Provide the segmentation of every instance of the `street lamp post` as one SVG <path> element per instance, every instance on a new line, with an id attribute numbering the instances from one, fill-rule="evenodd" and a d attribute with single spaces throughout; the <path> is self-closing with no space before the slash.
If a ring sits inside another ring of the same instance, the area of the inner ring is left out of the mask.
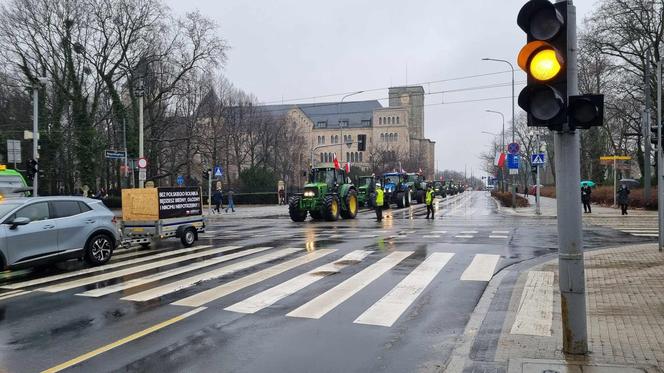
<path id="1" fill-rule="evenodd" d="M 135 92 L 138 97 L 139 103 L 139 159 L 144 158 L 144 131 L 143 108 L 143 101 L 144 91 L 143 80 L 141 79 Z M 146 177 L 146 172 L 145 168 L 139 168 L 139 188 L 143 188 L 145 183 Z"/>
<path id="2" fill-rule="evenodd" d="M 488 112 L 501 115 L 502 121 L 502 128 L 501 135 L 502 133 L 501 148 L 501 153 L 506 150 L 505 149 L 505 126 L 504 115 L 502 112 L 491 110 L 486 110 L 484 111 Z M 502 167 L 501 170 L 501 191 L 505 192 L 504 191 L 505 183 L 504 171 L 504 167 Z"/>
<path id="3" fill-rule="evenodd" d="M 511 74 L 511 79 L 512 95 L 511 93 L 512 101 L 512 143 L 516 142 L 515 141 L 515 114 L 514 110 L 515 105 L 514 101 L 515 79 L 515 71 L 512 63 L 506 60 L 489 58 L 484 58 L 481 60 L 489 61 L 502 62 L 507 64 L 510 66 L 512 75 Z M 515 184 L 516 178 L 512 175 L 512 205 L 514 209 L 516 206 L 516 193 L 515 189 L 516 185 Z"/>
<path id="4" fill-rule="evenodd" d="M 340 128 L 340 162 L 343 162 L 343 145 L 345 142 L 343 139 L 343 128 L 341 119 L 340 114 L 341 116 L 341 107 L 343 103 L 344 100 L 348 97 L 359 94 L 365 92 L 363 91 L 355 91 L 357 92 L 350 93 L 343 96 L 340 102 L 337 106 L 338 110 L 337 111 L 339 130 Z M 350 141 L 348 144 L 350 145 Z"/>
<path id="5" fill-rule="evenodd" d="M 35 162 L 37 162 L 37 170 L 33 176 L 33 180 L 32 193 L 33 196 L 38 196 L 38 182 L 40 166 L 38 162 L 39 158 L 39 135 L 38 112 L 38 91 L 41 84 L 45 84 L 49 79 L 45 77 L 37 77 L 32 87 L 33 92 L 33 152 L 32 157 Z"/>

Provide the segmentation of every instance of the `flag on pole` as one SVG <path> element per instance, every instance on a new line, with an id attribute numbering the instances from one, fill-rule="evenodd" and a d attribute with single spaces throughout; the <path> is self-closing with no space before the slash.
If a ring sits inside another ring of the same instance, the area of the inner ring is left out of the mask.
<path id="1" fill-rule="evenodd" d="M 340 169 L 340 165 L 337 158 L 336 153 L 334 153 L 333 158 L 333 162 L 335 169 Z"/>
<path id="2" fill-rule="evenodd" d="M 504 153 L 501 152 L 496 154 L 494 165 L 499 167 L 503 167 L 506 157 Z"/>
<path id="3" fill-rule="evenodd" d="M 345 169 L 346 173 L 350 173 L 350 162 L 347 161 L 345 165 Z"/>

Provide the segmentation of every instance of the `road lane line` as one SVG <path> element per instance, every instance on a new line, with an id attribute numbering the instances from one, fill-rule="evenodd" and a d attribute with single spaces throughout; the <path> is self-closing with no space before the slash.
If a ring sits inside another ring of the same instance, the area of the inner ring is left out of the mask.
<path id="1" fill-rule="evenodd" d="M 321 279 L 331 274 L 338 273 L 341 269 L 361 261 L 369 255 L 372 251 L 356 250 L 346 255 L 335 262 L 322 265 L 308 272 L 298 276 L 232 305 L 224 309 L 233 312 L 252 314 L 261 310 L 299 291 Z"/>
<path id="2" fill-rule="evenodd" d="M 31 293 L 31 291 L 17 290 L 15 291 L 9 292 L 1 294 L 0 295 L 0 300 L 4 300 L 12 298 L 30 293 Z"/>
<path id="3" fill-rule="evenodd" d="M 495 234 L 509 234 L 509 231 L 493 231 L 490 233 Z"/>
<path id="4" fill-rule="evenodd" d="M 150 260 L 164 258 L 194 251 L 206 249 L 212 246 L 209 245 L 204 245 L 183 249 L 179 249 L 163 253 L 126 261 L 112 263 L 101 266 L 83 269 L 56 275 L 49 276 L 37 279 L 20 282 L 1 286 L 0 289 L 18 289 L 33 286 L 86 274 L 105 271 L 106 270 L 118 267 L 145 262 Z"/>
<path id="5" fill-rule="evenodd" d="M 318 319 L 358 292 L 413 253 L 412 251 L 395 251 L 331 289 L 287 314 L 290 317 L 300 317 Z"/>
<path id="6" fill-rule="evenodd" d="M 298 248 L 288 248 L 272 252 L 264 255 L 210 271 L 185 278 L 181 280 L 150 289 L 121 298 L 123 300 L 135 301 L 142 302 L 157 298 L 195 285 L 201 282 L 207 281 L 237 272 L 261 264 L 290 255 L 304 249 Z"/>
<path id="7" fill-rule="evenodd" d="M 477 231 L 462 231 L 458 233 L 462 234 L 476 234 L 479 232 Z"/>
<path id="8" fill-rule="evenodd" d="M 506 235 L 505 235 L 489 235 L 489 238 L 504 239 L 506 239 L 510 237 Z"/>
<path id="9" fill-rule="evenodd" d="M 178 275 L 225 262 L 257 253 L 270 249 L 272 247 L 260 247 L 241 251 L 235 253 L 203 260 L 199 262 L 146 276 L 104 287 L 87 291 L 75 295 L 93 297 L 98 297 L 125 290 L 153 282 Z"/>
<path id="10" fill-rule="evenodd" d="M 438 235 L 423 235 L 422 238 L 439 238 L 442 236 Z"/>
<path id="11" fill-rule="evenodd" d="M 155 325 L 116 341 L 101 347 L 51 368 L 42 371 L 42 373 L 56 373 L 90 359 L 96 356 L 128 343 L 152 333 L 190 317 L 206 309 L 206 307 L 199 307 Z"/>
<path id="12" fill-rule="evenodd" d="M 472 238 L 475 236 L 469 235 L 456 235 L 455 238 Z"/>
<path id="13" fill-rule="evenodd" d="M 166 259 L 137 266 L 92 276 L 51 285 L 36 289 L 38 291 L 53 293 L 108 280 L 138 273 L 145 271 L 202 257 L 239 249 L 241 247 L 235 246 L 226 246 L 219 248 L 211 249 L 174 258 Z"/>
<path id="14" fill-rule="evenodd" d="M 391 327 L 399 318 L 413 303 L 454 255 L 453 253 L 432 253 L 394 288 L 357 318 L 353 323 Z"/>
<path id="15" fill-rule="evenodd" d="M 633 233 L 631 235 L 639 237 L 657 237 L 659 236 L 658 233 L 647 234 Z"/>
<path id="16" fill-rule="evenodd" d="M 460 279 L 463 281 L 489 281 L 492 277 L 496 266 L 500 257 L 499 255 L 489 254 L 476 254 L 470 264 L 463 273 Z"/>
<path id="17" fill-rule="evenodd" d="M 285 272 L 328 255 L 336 251 L 336 249 L 323 249 L 308 253 L 303 256 L 284 262 L 241 278 L 219 286 L 196 294 L 173 303 L 171 304 L 181 306 L 198 307 L 255 284 L 273 277 Z"/>
<path id="18" fill-rule="evenodd" d="M 512 334 L 521 334 L 539 336 L 551 336 L 553 301 L 553 293 L 554 273 L 549 271 L 529 271 L 520 302 L 516 317 L 510 332 Z"/>

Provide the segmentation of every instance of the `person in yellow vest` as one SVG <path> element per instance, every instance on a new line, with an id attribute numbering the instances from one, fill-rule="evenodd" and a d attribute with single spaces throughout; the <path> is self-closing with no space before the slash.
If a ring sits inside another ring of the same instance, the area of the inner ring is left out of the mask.
<path id="1" fill-rule="evenodd" d="M 382 212 L 384 201 L 384 192 L 382 188 L 380 183 L 376 183 L 375 194 L 375 202 L 374 206 L 376 215 L 376 221 L 381 223 L 382 219 Z"/>
<path id="2" fill-rule="evenodd" d="M 435 217 L 435 215 L 433 205 L 433 197 L 434 193 L 431 185 L 430 183 L 427 187 L 425 200 L 427 212 L 426 219 L 430 219 L 429 218 L 430 213 L 432 221 Z"/>

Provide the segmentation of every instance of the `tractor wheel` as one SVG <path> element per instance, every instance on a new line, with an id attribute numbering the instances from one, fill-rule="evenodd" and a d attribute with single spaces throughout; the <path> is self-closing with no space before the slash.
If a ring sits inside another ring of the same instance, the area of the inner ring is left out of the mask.
<path id="1" fill-rule="evenodd" d="M 405 194 L 404 192 L 398 192 L 396 195 L 396 200 L 397 208 L 404 208 L 405 206 L 406 201 Z"/>
<path id="2" fill-rule="evenodd" d="M 324 210 L 325 220 L 330 221 L 334 221 L 338 220 L 339 216 L 340 207 L 338 198 L 334 195 L 329 195 L 325 197 L 324 204 Z"/>
<path id="3" fill-rule="evenodd" d="M 307 214 L 307 210 L 300 210 L 300 196 L 290 197 L 289 204 L 289 214 L 292 221 L 297 222 L 303 222 L 306 218 Z"/>
<path id="4" fill-rule="evenodd" d="M 425 198 L 424 197 L 424 191 L 422 190 L 418 190 L 416 193 L 416 198 L 419 204 L 423 203 Z"/>
<path id="5" fill-rule="evenodd" d="M 405 207 L 409 207 L 411 205 L 412 201 L 411 194 L 412 194 L 411 190 L 407 190 L 405 193 Z"/>
<path id="6" fill-rule="evenodd" d="M 346 204 L 345 209 L 341 211 L 341 216 L 345 219 L 353 219 L 356 217 L 358 209 L 357 195 L 356 192 L 351 190 L 348 193 L 345 200 Z"/>
<path id="7" fill-rule="evenodd" d="M 316 220 L 320 220 L 322 219 L 322 215 L 320 211 L 316 210 L 311 210 L 309 213 L 312 218 L 312 219 Z"/>

